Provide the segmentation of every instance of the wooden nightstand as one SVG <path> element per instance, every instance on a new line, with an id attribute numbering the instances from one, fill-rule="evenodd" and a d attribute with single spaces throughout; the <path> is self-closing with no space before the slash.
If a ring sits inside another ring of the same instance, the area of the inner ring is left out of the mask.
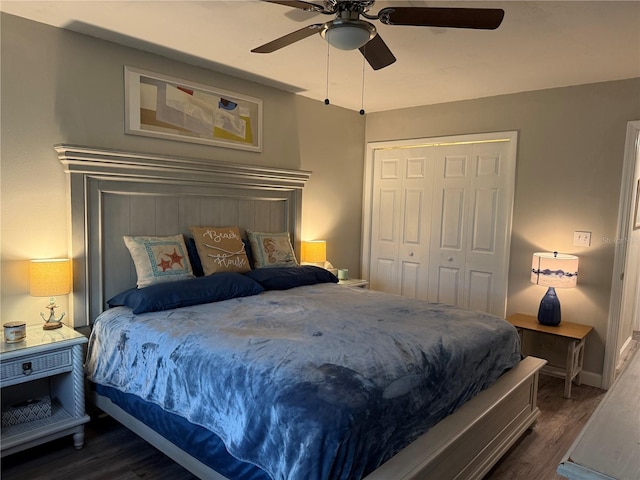
<path id="1" fill-rule="evenodd" d="M 564 398 L 571 398 L 571 383 L 575 380 L 577 385 L 581 385 L 581 376 L 583 365 L 585 337 L 593 330 L 592 326 L 562 321 L 558 326 L 548 326 L 541 324 L 535 316 L 518 313 L 510 316 L 507 320 L 519 330 L 522 345 L 524 338 L 524 331 L 536 332 L 547 335 L 551 335 L 563 340 L 567 348 L 565 365 L 554 364 L 551 359 L 536 351 L 535 356 L 547 359 L 549 363 L 540 372 L 566 379 L 565 380 Z"/>
<path id="2" fill-rule="evenodd" d="M 367 280 L 361 279 L 357 279 L 353 278 L 355 279 L 339 280 L 338 285 L 366 288 L 367 287 L 369 283 Z"/>
<path id="3" fill-rule="evenodd" d="M 79 449 L 84 445 L 84 425 L 90 418 L 85 413 L 83 358 L 83 345 L 88 341 L 86 337 L 65 326 L 54 330 L 43 330 L 41 325 L 27 327 L 25 341 L 9 344 L 4 342 L 4 335 L 0 335 L 0 387 L 2 391 L 3 414 L 7 411 L 6 407 L 20 405 L 41 395 L 49 396 L 51 403 L 51 414 L 38 419 L 1 427 L 1 457 L 68 435 L 73 435 L 74 446 Z"/>

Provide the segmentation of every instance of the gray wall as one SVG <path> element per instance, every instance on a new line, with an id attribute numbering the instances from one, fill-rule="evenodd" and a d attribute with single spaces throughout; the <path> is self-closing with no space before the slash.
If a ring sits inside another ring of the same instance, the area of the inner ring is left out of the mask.
<path id="1" fill-rule="evenodd" d="M 529 283 L 529 272 L 532 253 L 536 251 L 557 251 L 579 255 L 580 262 L 578 288 L 558 290 L 564 320 L 595 326 L 595 332 L 588 337 L 585 358 L 585 370 L 598 374 L 602 372 L 614 254 L 621 175 L 627 122 L 640 119 L 640 79 L 627 80 L 561 88 L 368 114 L 366 129 L 366 142 L 512 130 L 519 131 L 507 314 L 519 312 L 535 315 L 545 289 Z M 573 247 L 573 230 L 592 231 L 591 247 Z"/>
<path id="2" fill-rule="evenodd" d="M 359 178 L 363 169 L 365 120 L 356 112 L 310 100 L 280 90 L 83 35 L 58 29 L 10 15 L 1 14 L 1 177 L 0 234 L 2 263 L 0 308 L 3 321 L 19 320 L 38 323 L 47 300 L 29 297 L 28 260 L 32 258 L 64 257 L 68 254 L 66 176 L 53 148 L 56 142 L 218 160 L 238 163 L 314 171 L 305 189 L 303 208 L 303 239 L 327 239 L 329 259 L 336 265 L 359 273 L 362 186 Z M 124 64 L 260 98 L 264 101 L 264 150 L 259 153 L 128 135 L 124 135 L 124 99 L 123 70 Z M 68 298 L 58 298 L 62 311 L 66 308 Z"/>

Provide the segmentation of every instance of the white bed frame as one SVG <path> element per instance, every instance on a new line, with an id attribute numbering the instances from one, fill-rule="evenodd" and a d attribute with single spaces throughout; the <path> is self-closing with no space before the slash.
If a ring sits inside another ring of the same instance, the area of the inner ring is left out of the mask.
<path id="1" fill-rule="evenodd" d="M 231 164 L 222 162 L 126 152 L 69 145 L 57 145 L 55 149 L 68 174 L 71 224 L 71 246 L 74 268 L 73 318 L 75 328 L 90 326 L 105 307 L 105 299 L 135 284 L 135 269 L 122 240 L 123 235 L 168 235 L 181 232 L 187 234 L 189 226 L 200 225 L 238 226 L 256 231 L 288 231 L 292 236 L 295 252 L 299 253 L 302 190 L 311 172 Z M 540 411 L 537 406 L 538 372 L 546 361 L 528 357 L 489 387 L 366 477 L 366 480 L 453 479 L 481 479 L 526 430 L 533 425 Z M 96 394 L 94 401 L 97 406 L 200 478 L 218 480 L 226 479 L 173 444 L 102 396 Z"/>

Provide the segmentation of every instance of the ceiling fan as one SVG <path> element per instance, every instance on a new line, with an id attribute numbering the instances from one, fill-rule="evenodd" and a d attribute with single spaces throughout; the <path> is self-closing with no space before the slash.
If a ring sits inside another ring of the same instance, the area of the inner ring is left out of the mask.
<path id="1" fill-rule="evenodd" d="M 260 0 L 326 15 L 335 15 L 334 19 L 324 23 L 312 24 L 251 50 L 255 53 L 270 53 L 318 33 L 334 47 L 345 50 L 359 49 L 362 54 L 374 70 L 378 70 L 394 63 L 396 59 L 376 30 L 375 25 L 359 17 L 369 20 L 377 20 L 386 25 L 402 25 L 434 27 L 480 29 L 492 30 L 499 27 L 504 17 L 503 9 L 477 8 L 421 7 L 383 7 L 375 16 L 368 13 L 376 0 L 325 0 L 322 5 L 300 0 Z"/>

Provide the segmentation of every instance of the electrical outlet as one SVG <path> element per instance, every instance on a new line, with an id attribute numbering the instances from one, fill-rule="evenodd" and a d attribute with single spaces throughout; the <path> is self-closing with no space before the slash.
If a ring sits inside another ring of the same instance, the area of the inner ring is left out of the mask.
<path id="1" fill-rule="evenodd" d="M 586 247 L 590 246 L 591 242 L 591 232 L 585 231 L 574 231 L 574 238 L 573 245 L 576 246 L 584 246 Z"/>

